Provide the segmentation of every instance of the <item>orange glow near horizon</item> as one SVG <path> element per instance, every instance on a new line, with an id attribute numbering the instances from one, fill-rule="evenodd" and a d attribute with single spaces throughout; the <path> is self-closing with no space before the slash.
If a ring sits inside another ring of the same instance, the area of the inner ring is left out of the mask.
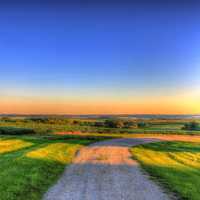
<path id="1" fill-rule="evenodd" d="M 23 3 L 0 3 L 1 9 L 1 20 L 0 55 L 0 114 L 72 114 L 76 115 L 89 114 L 200 114 L 200 59 L 199 55 L 200 47 L 200 28 L 199 23 L 200 13 L 196 3 L 187 4 L 183 3 L 163 3 L 157 2 L 127 3 L 122 0 L 118 3 L 87 1 L 86 5 L 78 1 L 54 1 L 50 2 L 46 0 L 44 4 L 31 0 Z"/>
<path id="2" fill-rule="evenodd" d="M 13 113 L 18 114 L 196 114 L 200 113 L 199 98 L 190 97 L 181 95 L 183 96 L 171 97 L 160 97 L 152 98 L 154 97 L 140 98 L 131 98 L 126 100 L 115 100 L 111 101 L 103 100 L 75 100 L 58 100 L 34 98 L 5 98 L 0 100 L 0 113 L 7 114 Z"/>

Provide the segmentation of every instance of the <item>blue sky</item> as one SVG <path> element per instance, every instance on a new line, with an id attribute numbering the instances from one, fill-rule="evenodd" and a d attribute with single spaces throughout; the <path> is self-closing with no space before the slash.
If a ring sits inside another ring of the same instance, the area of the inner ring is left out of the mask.
<path id="1" fill-rule="evenodd" d="M 197 88 L 200 83 L 199 51 L 200 47 L 199 34 L 200 28 L 199 23 L 200 15 L 196 7 L 172 6 L 167 7 L 161 4 L 152 6 L 144 4 L 105 5 L 93 4 L 85 6 L 77 3 L 72 5 L 68 4 L 58 5 L 30 5 L 26 4 L 14 5 L 3 5 L 0 9 L 0 72 L 1 76 L 0 83 L 0 95 L 12 97 L 37 97 L 67 99 L 85 99 L 105 96 L 111 101 L 117 98 L 124 100 L 128 98 L 143 98 L 155 96 L 171 96 Z"/>

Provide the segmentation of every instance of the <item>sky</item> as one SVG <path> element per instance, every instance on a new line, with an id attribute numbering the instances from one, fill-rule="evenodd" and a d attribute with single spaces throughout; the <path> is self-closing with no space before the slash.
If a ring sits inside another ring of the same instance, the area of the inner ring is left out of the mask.
<path id="1" fill-rule="evenodd" d="M 199 23 L 200 19 L 199 6 L 195 1 L 164 1 L 160 3 L 156 1 L 125 1 L 121 2 L 103 1 L 47 1 L 35 1 L 31 2 L 15 1 L 0 1 L 0 113 L 35 114 L 168 114 L 200 114 L 200 27 Z"/>

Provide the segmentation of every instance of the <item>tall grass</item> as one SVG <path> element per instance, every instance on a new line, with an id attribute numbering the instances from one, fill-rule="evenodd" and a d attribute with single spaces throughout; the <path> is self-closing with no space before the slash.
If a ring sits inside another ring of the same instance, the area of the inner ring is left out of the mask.
<path id="1" fill-rule="evenodd" d="M 164 143 L 158 143 L 142 145 L 134 148 L 132 150 L 133 157 L 139 161 L 144 169 L 151 175 L 156 178 L 167 188 L 171 191 L 175 193 L 180 199 L 193 200 L 200 200 L 200 143 L 175 142 L 166 142 Z"/>

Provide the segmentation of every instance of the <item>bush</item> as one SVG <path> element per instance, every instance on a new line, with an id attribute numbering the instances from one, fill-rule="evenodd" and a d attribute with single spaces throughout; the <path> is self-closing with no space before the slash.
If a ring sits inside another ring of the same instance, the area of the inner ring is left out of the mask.
<path id="1" fill-rule="evenodd" d="M 198 123 L 196 122 L 192 122 L 184 124 L 184 127 L 181 129 L 186 130 L 200 130 L 200 127 Z"/>
<path id="2" fill-rule="evenodd" d="M 124 121 L 124 128 L 137 128 L 137 124 L 132 121 L 128 120 L 130 121 Z"/>
<path id="3" fill-rule="evenodd" d="M 6 122 L 16 122 L 16 120 L 8 117 L 3 117 L 2 116 L 1 121 Z"/>
<path id="4" fill-rule="evenodd" d="M 140 122 L 137 124 L 138 128 L 145 128 L 149 127 L 149 124 L 145 122 Z"/>
<path id="5" fill-rule="evenodd" d="M 125 129 L 132 128 L 137 128 L 137 124 L 130 120 L 113 119 L 112 119 L 108 119 L 110 120 L 105 120 L 105 122 L 95 122 L 94 125 L 96 127 L 114 128 L 127 128 Z"/>
<path id="6" fill-rule="evenodd" d="M 80 125 L 81 121 L 80 123 L 80 120 L 72 120 L 71 124 L 72 122 L 72 125 Z"/>
<path id="7" fill-rule="evenodd" d="M 28 118 L 22 121 L 24 122 L 28 122 L 28 121 L 37 123 L 50 124 L 59 124 L 63 125 L 65 124 L 69 124 L 70 122 L 68 119 L 62 118 L 46 117 L 35 117 L 31 118 Z"/>
<path id="8" fill-rule="evenodd" d="M 95 127 L 105 127 L 105 123 L 104 122 L 96 121 L 94 124 Z"/>
<path id="9" fill-rule="evenodd" d="M 124 122 L 121 120 L 115 119 L 113 120 L 106 120 L 105 123 L 105 127 L 112 128 L 123 128 L 124 126 Z"/>
<path id="10" fill-rule="evenodd" d="M 8 127 L 0 127 L 0 134 L 5 135 L 22 135 L 29 134 L 33 134 L 36 132 L 32 129 L 24 128 Z"/>

